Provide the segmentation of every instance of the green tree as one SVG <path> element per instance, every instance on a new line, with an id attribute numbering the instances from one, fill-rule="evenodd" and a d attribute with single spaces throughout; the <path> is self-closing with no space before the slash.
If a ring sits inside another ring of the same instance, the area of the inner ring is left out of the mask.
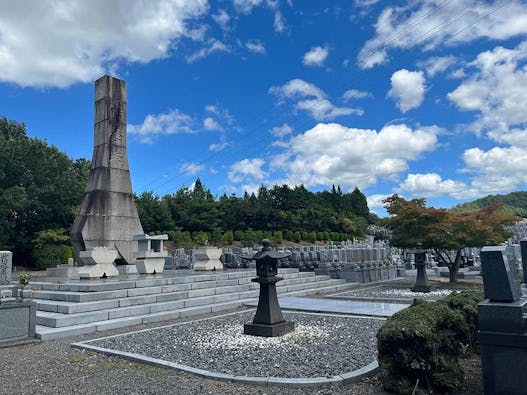
<path id="1" fill-rule="evenodd" d="M 392 232 L 391 244 L 396 247 L 407 248 L 415 248 L 419 246 L 433 250 L 441 262 L 448 266 L 450 282 L 456 282 L 461 260 L 461 251 L 467 247 L 480 247 L 498 244 L 504 241 L 508 235 L 505 226 L 514 223 L 518 218 L 511 215 L 502 213 L 499 206 L 490 206 L 475 212 L 465 212 L 427 207 L 425 199 L 405 200 L 396 194 L 384 200 L 388 213 L 393 216 L 386 220 L 386 224 Z M 451 250 L 455 254 L 450 254 Z"/>
<path id="2" fill-rule="evenodd" d="M 89 163 L 86 159 L 73 160 L 53 146 L 48 145 L 45 141 L 27 136 L 24 124 L 9 120 L 4 117 L 0 121 L 0 191 L 0 247 L 11 249 L 14 253 L 14 263 L 20 265 L 35 263 L 32 251 L 34 245 L 33 241 L 38 232 L 49 229 L 63 229 L 68 232 L 72 224 L 83 196 L 89 170 Z"/>
<path id="3" fill-rule="evenodd" d="M 166 200 L 160 198 L 152 192 L 146 191 L 135 197 L 139 217 L 145 233 L 160 231 L 166 231 L 171 230 L 174 226 L 170 209 Z"/>

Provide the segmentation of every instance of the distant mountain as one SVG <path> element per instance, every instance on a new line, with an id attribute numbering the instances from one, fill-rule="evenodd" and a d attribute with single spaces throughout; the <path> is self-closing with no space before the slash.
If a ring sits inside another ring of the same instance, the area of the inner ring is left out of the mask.
<path id="1" fill-rule="evenodd" d="M 498 204 L 503 206 L 508 212 L 522 217 L 527 218 L 527 191 L 517 191 L 519 192 L 514 192 L 504 195 L 490 195 L 480 199 L 458 205 L 454 207 L 454 210 L 468 211 L 477 210 L 492 205 Z"/>

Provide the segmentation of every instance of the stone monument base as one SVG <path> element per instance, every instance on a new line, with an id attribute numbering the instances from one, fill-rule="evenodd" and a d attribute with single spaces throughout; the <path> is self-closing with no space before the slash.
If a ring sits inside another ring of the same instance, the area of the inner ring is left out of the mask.
<path id="1" fill-rule="evenodd" d="M 223 269 L 223 265 L 220 260 L 209 260 L 205 261 L 199 261 L 194 264 L 193 269 L 196 271 L 204 271 L 221 270 Z"/>
<path id="2" fill-rule="evenodd" d="M 164 270 L 164 263 L 165 265 L 164 256 L 159 258 L 138 259 L 136 262 L 137 272 L 140 274 L 149 274 L 162 273 Z"/>
<path id="3" fill-rule="evenodd" d="M 249 335 L 255 336 L 270 337 L 274 337 L 281 336 L 294 331 L 295 327 L 294 322 L 290 321 L 284 321 L 273 324 L 264 324 L 248 323 L 244 325 L 244 334 Z"/>
<path id="4" fill-rule="evenodd" d="M 112 263 L 98 263 L 94 265 L 87 265 L 79 268 L 78 272 L 80 279 L 87 278 L 96 278 L 118 276 L 120 272 L 116 268 Z"/>
<path id="5" fill-rule="evenodd" d="M 136 274 L 138 273 L 137 266 L 134 264 L 128 264 L 124 265 L 119 265 L 116 267 L 120 275 Z"/>
<path id="6" fill-rule="evenodd" d="M 59 265 L 56 267 L 47 269 L 46 272 L 47 277 L 66 278 L 70 279 L 74 279 L 79 278 L 78 267 L 73 267 L 66 264 L 67 265 Z"/>

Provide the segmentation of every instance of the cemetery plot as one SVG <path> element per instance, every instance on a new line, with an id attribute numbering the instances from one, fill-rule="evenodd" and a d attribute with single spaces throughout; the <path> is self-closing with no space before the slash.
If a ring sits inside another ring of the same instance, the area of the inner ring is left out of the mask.
<path id="1" fill-rule="evenodd" d="M 251 320 L 254 314 L 254 309 L 243 312 L 230 314 L 181 324 L 88 341 L 74 344 L 75 347 L 93 349 L 109 354 L 115 354 L 150 363 L 154 363 L 211 377 L 235 380 L 262 379 L 274 378 L 293 379 L 321 380 L 335 379 L 340 381 L 351 372 L 369 366 L 370 370 L 376 368 L 376 333 L 383 323 L 384 319 L 317 314 L 297 313 L 289 312 L 284 314 L 286 319 L 295 320 L 296 331 L 280 337 L 257 337 L 243 334 L 243 325 Z"/>

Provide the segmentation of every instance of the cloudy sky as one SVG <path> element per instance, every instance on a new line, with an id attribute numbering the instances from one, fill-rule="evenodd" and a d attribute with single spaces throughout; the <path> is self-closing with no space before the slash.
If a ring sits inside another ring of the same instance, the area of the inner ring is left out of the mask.
<path id="1" fill-rule="evenodd" d="M 527 178 L 527 2 L 518 0 L 405 0 L 393 2 L 374 0 L 309 1 L 291 0 L 111 0 L 73 1 L 57 0 L 0 0 L 0 116 L 26 123 L 29 134 L 46 140 L 75 158 L 91 158 L 93 143 L 93 81 L 108 72 L 128 82 L 128 149 L 134 192 L 152 190 L 162 195 L 190 185 L 198 175 L 215 195 L 253 191 L 260 185 L 301 184 L 314 191 L 340 185 L 345 192 L 357 186 L 368 196 L 371 209 L 378 210 L 382 197 L 396 192 L 408 198 L 425 196 L 432 205 L 445 207 L 486 195 L 526 189 Z"/>

